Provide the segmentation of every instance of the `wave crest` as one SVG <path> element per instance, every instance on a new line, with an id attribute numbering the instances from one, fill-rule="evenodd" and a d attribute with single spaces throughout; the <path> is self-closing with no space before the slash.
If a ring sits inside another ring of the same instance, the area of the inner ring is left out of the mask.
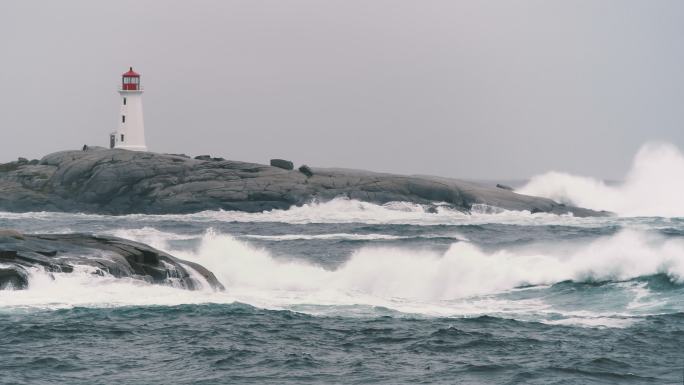
<path id="1" fill-rule="evenodd" d="M 14 292 L 0 291 L 1 307 L 41 307 L 54 308 L 78 306 L 172 305 L 187 303 L 231 303 L 236 301 L 267 309 L 287 309 L 316 314 L 350 314 L 358 311 L 364 314 L 376 307 L 407 313 L 441 316 L 503 315 L 543 321 L 561 322 L 566 317 L 586 319 L 590 326 L 599 319 L 625 318 L 631 314 L 650 314 L 664 308 L 681 308 L 679 303 L 663 299 L 658 288 L 645 287 L 645 281 L 632 279 L 646 276 L 665 275 L 680 288 L 684 275 L 684 240 L 636 230 L 627 230 L 583 244 L 533 244 L 522 248 L 488 251 L 468 242 L 455 242 L 444 252 L 414 249 L 401 246 L 389 247 L 364 247 L 352 253 L 347 262 L 334 269 L 328 269 L 302 259 L 276 257 L 268 250 L 232 236 L 209 231 L 194 241 L 195 249 L 173 250 L 177 235 L 157 231 L 121 230 L 119 235 L 150 242 L 181 258 L 200 263 L 212 271 L 226 287 L 226 292 L 181 290 L 142 282 L 96 275 L 89 270 L 49 274 L 42 271 L 32 271 L 28 290 Z M 605 282 L 625 300 L 605 306 L 596 304 L 602 297 L 592 297 L 591 311 L 568 308 L 556 297 L 569 295 L 575 300 L 583 293 L 562 289 L 571 285 L 547 286 L 570 280 L 580 282 Z M 606 281 L 628 281 L 615 283 Z"/>
<path id="2" fill-rule="evenodd" d="M 621 281 L 648 275 L 666 274 L 679 283 L 684 275 L 684 241 L 676 239 L 665 239 L 659 236 L 631 230 L 624 230 L 619 233 L 581 246 L 544 247 L 538 244 L 525 249 L 487 252 L 473 244 L 462 242 L 453 243 L 444 254 L 393 247 L 366 247 L 354 252 L 346 263 L 332 271 L 301 260 L 286 260 L 273 257 L 267 250 L 254 247 L 231 236 L 210 232 L 206 234 L 198 251 L 184 256 L 203 264 L 215 273 L 228 290 L 249 291 L 264 293 L 268 291 L 290 291 L 309 295 L 335 292 L 345 296 L 361 295 L 387 299 L 398 298 L 425 300 L 449 300 L 496 293 L 527 285 L 547 285 L 568 280 L 579 281 Z"/>

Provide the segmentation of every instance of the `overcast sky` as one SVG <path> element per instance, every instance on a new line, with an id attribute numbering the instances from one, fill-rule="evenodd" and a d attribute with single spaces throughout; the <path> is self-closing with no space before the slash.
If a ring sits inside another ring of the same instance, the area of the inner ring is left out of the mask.
<path id="1" fill-rule="evenodd" d="M 417 173 L 472 178 L 522 178 L 553 169 L 611 179 L 622 177 L 640 144 L 653 139 L 668 141 L 684 148 L 684 0 L 455 1 L 349 0 L 139 1 L 63 1 L 1 0 L 0 5 L 0 162 L 22 157 L 35 158 L 57 150 L 80 148 L 84 144 L 108 146 L 108 134 L 119 122 L 119 76 L 131 66 L 142 75 L 147 143 L 151 151 L 221 156 L 232 159 L 267 163 L 270 158 L 280 157 L 315 166 L 335 166 L 412 174 Z"/>

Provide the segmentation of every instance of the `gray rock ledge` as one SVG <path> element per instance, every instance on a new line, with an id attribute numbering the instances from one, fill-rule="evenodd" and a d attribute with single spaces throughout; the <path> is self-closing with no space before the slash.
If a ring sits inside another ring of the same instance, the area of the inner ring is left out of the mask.
<path id="1" fill-rule="evenodd" d="M 145 213 L 152 214 L 172 214 L 191 213 L 206 210 L 236 210 L 250 212 L 287 208 L 316 200 L 323 201 L 341 197 L 382 204 L 392 201 L 403 201 L 429 205 L 441 202 L 467 213 L 478 203 L 510 210 L 524 210 L 560 214 L 571 213 L 577 216 L 604 216 L 610 214 L 560 204 L 549 199 L 522 195 L 506 190 L 448 178 L 425 176 L 408 176 L 343 169 L 309 168 L 310 176 L 296 170 L 287 170 L 273 166 L 212 158 L 208 159 L 190 159 L 184 156 L 91 147 L 86 151 L 62 151 L 45 156 L 38 164 L 12 162 L 0 165 L 0 210 L 13 212 L 50 211 L 119 214 Z"/>
<path id="2" fill-rule="evenodd" d="M 75 266 L 94 266 L 94 274 L 103 275 L 107 274 L 119 278 L 132 278 L 155 284 L 168 285 L 190 290 L 194 290 L 202 287 L 202 283 L 192 277 L 190 268 L 201 275 L 214 290 L 223 290 L 224 288 L 211 271 L 196 263 L 179 259 L 144 244 L 115 237 L 96 236 L 85 234 L 41 234 L 35 235 L 21 234 L 15 231 L 0 229 L 0 289 L 26 289 L 29 284 L 29 268 L 38 267 L 49 273 L 72 273 Z"/>

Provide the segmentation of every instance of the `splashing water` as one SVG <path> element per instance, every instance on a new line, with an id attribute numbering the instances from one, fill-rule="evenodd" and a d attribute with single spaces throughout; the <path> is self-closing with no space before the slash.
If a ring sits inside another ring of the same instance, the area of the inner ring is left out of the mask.
<path id="1" fill-rule="evenodd" d="M 175 250 L 167 243 L 183 237 L 151 229 L 116 230 L 117 235 L 148 242 L 179 257 L 200 263 L 214 272 L 227 289 L 224 294 L 205 290 L 194 292 L 137 282 L 97 276 L 85 270 L 69 274 L 55 274 L 51 277 L 40 271 L 33 271 L 29 291 L 0 292 L 0 298 L 5 306 L 18 307 L 22 306 L 55 308 L 78 306 L 167 305 L 186 303 L 230 303 L 237 301 L 268 309 L 284 309 L 300 306 L 348 306 L 357 305 L 380 306 L 404 312 L 446 316 L 513 312 L 517 314 L 547 312 L 549 305 L 537 298 L 509 300 L 504 297 L 522 286 L 542 287 L 569 280 L 577 282 L 619 282 L 659 274 L 667 275 L 676 284 L 680 284 L 684 275 L 684 240 L 668 238 L 635 230 L 624 230 L 612 236 L 601 237 L 587 244 L 568 243 L 554 246 L 534 244 L 519 248 L 487 251 L 469 242 L 455 242 L 444 252 L 418 250 L 396 246 L 365 246 L 355 251 L 345 263 L 333 269 L 327 269 L 305 260 L 272 256 L 271 252 L 230 235 L 220 234 L 211 230 L 202 236 L 196 249 Z M 634 307 L 633 311 L 640 312 L 650 309 Z M 589 322 L 596 322 L 595 317 L 587 317 Z"/>
<path id="2" fill-rule="evenodd" d="M 635 157 L 631 168 L 623 182 L 616 186 L 610 186 L 600 180 L 558 172 L 551 172 L 533 177 L 529 183 L 516 192 L 523 194 L 547 197 L 558 201 L 592 209 L 612 211 L 622 216 L 645 216 L 684 217 L 684 201 L 681 196 L 684 189 L 684 156 L 674 145 L 662 143 L 651 143 L 642 146 Z"/>
<path id="3" fill-rule="evenodd" d="M 619 281 L 662 273 L 679 283 L 684 275 L 684 240 L 668 239 L 631 230 L 625 230 L 613 236 L 602 238 L 585 245 L 573 245 L 557 248 L 535 245 L 518 250 L 503 250 L 487 252 L 472 244 L 465 242 L 456 242 L 443 254 L 390 247 L 365 247 L 354 253 L 345 264 L 334 270 L 329 270 L 301 261 L 274 259 L 267 250 L 253 247 L 230 236 L 209 232 L 204 237 L 197 253 L 186 253 L 185 257 L 203 264 L 209 268 L 230 288 L 299 292 L 305 294 L 334 289 L 341 293 L 359 293 L 382 298 L 403 298 L 427 300 L 447 300 L 500 292 L 524 285 L 546 285 L 568 280 L 579 281 Z"/>

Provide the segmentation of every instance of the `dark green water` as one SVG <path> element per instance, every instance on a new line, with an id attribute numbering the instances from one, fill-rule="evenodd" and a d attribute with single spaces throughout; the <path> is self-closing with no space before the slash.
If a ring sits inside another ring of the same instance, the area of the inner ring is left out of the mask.
<path id="1" fill-rule="evenodd" d="M 557 326 L 486 316 L 471 318 L 441 318 L 409 317 L 390 313 L 372 317 L 314 316 L 288 311 L 262 310 L 243 304 L 124 307 L 108 309 L 78 308 L 17 314 L 1 314 L 0 331 L 3 337 L 1 366 L 2 383 L 139 384 L 211 384 L 220 383 L 285 384 L 314 383 L 451 383 L 470 384 L 493 383 L 547 384 L 551 383 L 644 384 L 678 383 L 681 378 L 681 347 L 684 340 L 684 313 L 647 317 L 626 328 L 596 328 Z"/>

